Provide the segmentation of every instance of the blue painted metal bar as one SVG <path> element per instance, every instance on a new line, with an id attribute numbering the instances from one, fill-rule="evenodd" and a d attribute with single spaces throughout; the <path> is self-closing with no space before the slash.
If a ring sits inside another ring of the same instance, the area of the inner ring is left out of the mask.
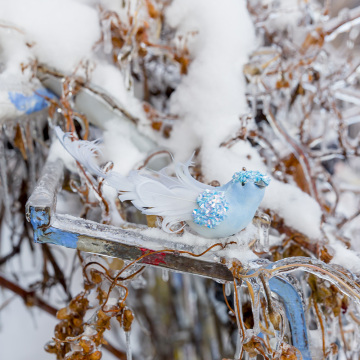
<path id="1" fill-rule="evenodd" d="M 312 358 L 310 353 L 307 329 L 302 300 L 299 294 L 291 284 L 281 277 L 274 277 L 269 280 L 270 290 L 279 295 L 283 304 L 284 304 L 286 315 L 290 325 L 293 345 L 301 352 L 303 360 L 311 360 Z"/>
<path id="2" fill-rule="evenodd" d="M 65 231 L 46 225 L 50 223 L 49 214 L 44 210 L 37 210 L 32 207 L 29 209 L 30 215 L 30 221 L 33 227 L 34 231 L 34 243 L 48 243 L 62 246 L 75 249 L 77 248 L 78 234 L 73 233 Z"/>

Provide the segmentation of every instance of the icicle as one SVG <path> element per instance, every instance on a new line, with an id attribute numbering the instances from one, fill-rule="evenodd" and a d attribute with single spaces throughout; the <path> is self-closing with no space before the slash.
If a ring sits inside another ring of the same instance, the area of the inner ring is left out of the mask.
<path id="1" fill-rule="evenodd" d="M 234 286 L 234 306 L 236 318 L 238 329 L 238 337 L 236 346 L 236 350 L 234 359 L 236 360 L 240 360 L 240 356 L 242 351 L 243 339 L 244 341 L 243 336 L 245 336 L 245 334 L 241 335 L 244 329 L 243 322 L 242 306 L 241 301 L 241 286 Z"/>
<path id="2" fill-rule="evenodd" d="M 252 278 L 248 280 L 250 281 L 246 281 L 250 295 L 254 324 L 252 331 L 253 335 L 257 336 L 260 332 L 260 305 L 261 307 L 260 300 L 260 285 L 258 279 L 259 278 Z"/>
<path id="3" fill-rule="evenodd" d="M 138 276 L 131 280 L 131 286 L 135 289 L 142 289 L 146 287 L 147 281 L 142 275 L 138 275 Z"/>
<path id="4" fill-rule="evenodd" d="M 10 206 L 11 202 L 9 197 L 8 186 L 6 168 L 7 170 L 6 161 L 5 149 L 4 147 L 5 139 L 2 132 L 2 130 L 0 127 L 0 190 L 1 198 L 2 198 L 5 209 L 5 216 L 8 221 L 10 221 L 11 217 L 11 211 Z"/>
<path id="5" fill-rule="evenodd" d="M 132 360 L 132 355 L 130 339 L 131 331 L 127 331 L 126 333 L 125 331 L 126 339 L 126 352 L 127 360 Z"/>
<path id="6" fill-rule="evenodd" d="M 225 294 L 226 296 L 230 296 L 231 294 L 231 285 L 228 281 L 226 284 L 225 282 Z"/>
<path id="7" fill-rule="evenodd" d="M 105 19 L 101 21 L 101 24 L 103 32 L 104 53 L 106 54 L 110 54 L 112 50 L 113 46 L 112 47 L 111 30 L 111 18 L 107 19 Z"/>
<path id="8" fill-rule="evenodd" d="M 169 271 L 166 269 L 162 269 L 162 279 L 164 282 L 168 282 L 169 278 Z"/>
<path id="9" fill-rule="evenodd" d="M 258 249 L 267 252 L 269 251 L 269 230 L 271 222 L 270 218 L 267 214 L 259 212 L 256 214 L 256 218 L 254 222 L 258 229 L 259 233 L 259 239 L 260 247 L 262 247 L 262 249 Z"/>
<path id="10" fill-rule="evenodd" d="M 32 135 L 34 127 L 32 123 L 38 119 L 34 119 L 30 117 L 29 117 L 26 123 L 21 127 L 23 132 L 24 132 L 24 137 L 26 146 L 26 150 L 28 154 L 29 172 L 29 183 L 30 189 L 28 190 L 32 191 L 36 184 L 36 163 L 37 159 L 35 158 L 31 135 Z"/>
<path id="11" fill-rule="evenodd" d="M 236 349 L 234 357 L 235 360 L 240 360 L 240 358 L 242 347 L 242 341 L 241 336 L 239 331 L 237 338 L 236 347 Z"/>

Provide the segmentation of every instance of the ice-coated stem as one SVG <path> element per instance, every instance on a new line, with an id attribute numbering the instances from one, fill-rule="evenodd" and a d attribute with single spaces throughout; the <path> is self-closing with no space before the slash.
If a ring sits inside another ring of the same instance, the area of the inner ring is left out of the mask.
<path id="1" fill-rule="evenodd" d="M 273 263 L 271 267 L 268 267 L 272 276 L 278 276 L 284 273 L 288 273 L 293 271 L 300 270 L 308 272 L 313 274 L 330 282 L 346 295 L 355 300 L 360 305 L 360 287 L 356 282 L 335 269 L 319 260 L 301 257 L 293 257 L 291 258 L 287 258 Z"/>
<path id="2" fill-rule="evenodd" d="M 260 301 L 260 286 L 259 281 L 256 277 L 246 281 L 246 282 L 250 296 L 252 308 L 253 317 L 254 323 L 253 330 L 253 335 L 257 336 L 260 332 L 260 306 L 261 308 Z"/>
<path id="3" fill-rule="evenodd" d="M 131 334 L 131 331 L 127 331 L 125 332 L 126 338 L 126 352 L 127 360 L 132 360 L 132 354 L 130 338 Z"/>
<path id="4" fill-rule="evenodd" d="M 282 125 L 277 121 L 275 116 L 270 108 L 269 99 L 264 99 L 264 111 L 269 122 L 272 128 L 277 135 L 287 143 L 290 148 L 292 148 L 294 154 L 298 160 L 302 168 L 307 182 L 310 190 L 311 196 L 315 198 L 321 208 L 323 209 L 323 206 L 320 200 L 315 181 L 312 176 L 310 162 L 306 152 L 301 145 L 296 142 L 288 133 Z"/>
<path id="5" fill-rule="evenodd" d="M 225 285 L 225 294 L 226 296 L 230 296 L 231 294 L 231 284 L 228 282 L 226 282 Z"/>
<path id="6" fill-rule="evenodd" d="M 236 348 L 234 358 L 236 360 L 240 360 L 240 358 L 242 350 L 242 342 L 243 344 L 242 340 L 241 335 L 242 334 L 238 333 L 236 345 Z"/>
<path id="7" fill-rule="evenodd" d="M 4 145 L 5 140 L 4 142 L 2 130 L 0 127 L 0 194 L 2 198 L 5 209 L 5 215 L 7 220 L 10 220 L 11 211 L 10 208 L 11 201 L 10 200 L 8 190 L 8 186 L 6 168 L 6 161 Z"/>
<path id="8" fill-rule="evenodd" d="M 234 294 L 235 314 L 238 328 L 239 332 L 236 348 L 235 357 L 236 360 L 240 360 L 240 358 L 242 351 L 242 347 L 245 336 L 246 336 L 245 329 L 243 322 L 242 306 L 241 299 L 241 286 L 236 285 L 236 281 L 234 281 Z"/>

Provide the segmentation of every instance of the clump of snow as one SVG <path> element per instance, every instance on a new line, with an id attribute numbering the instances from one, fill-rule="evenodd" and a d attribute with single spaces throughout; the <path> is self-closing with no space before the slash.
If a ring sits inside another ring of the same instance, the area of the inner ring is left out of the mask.
<path id="1" fill-rule="evenodd" d="M 60 142 L 56 137 L 54 137 L 50 152 L 49 151 L 48 157 L 48 161 L 53 161 L 55 162 L 60 159 L 64 164 L 70 171 L 75 172 L 77 171 L 75 159 L 65 150 L 65 152 L 63 146 Z"/>
<path id="2" fill-rule="evenodd" d="M 338 241 L 332 241 L 331 243 L 331 247 L 335 250 L 333 259 L 332 259 L 330 263 L 340 265 L 349 270 L 357 274 L 360 274 L 360 258 L 358 254 L 358 253 L 346 248 L 345 246 Z"/>
<path id="3" fill-rule="evenodd" d="M 35 90 L 41 87 L 39 80 L 33 76 L 33 65 L 37 62 L 68 74 L 72 73 L 81 62 L 92 56 L 92 49 L 95 43 L 101 37 L 97 11 L 87 5 L 68 0 L 61 1 L 57 0 L 52 1 L 40 0 L 29 1 L 23 0 L 16 0 L 10 1 L 0 0 L 0 21 L 1 25 L 0 30 L 0 117 L 13 117 L 23 114 L 10 102 L 8 92 L 15 92 L 29 96 Z"/>
<path id="4" fill-rule="evenodd" d="M 249 52 L 253 50 L 256 43 L 253 26 L 246 7 L 246 3 L 234 0 L 223 2 L 204 0 L 199 1 L 183 0 L 175 0 L 166 11 L 166 21 L 172 26 L 177 28 L 178 35 L 194 31 L 198 32 L 189 48 L 193 58 L 187 76 L 184 76 L 181 83 L 173 94 L 171 100 L 171 112 L 178 114 L 183 118 L 183 124 L 174 127 L 170 145 L 178 155 L 179 151 L 185 157 L 189 156 L 193 149 L 201 145 L 203 149 L 201 156 L 212 157 L 213 153 L 222 141 L 237 129 L 239 116 L 247 110 L 245 96 L 245 81 L 242 75 L 242 67 L 247 61 Z M 183 140 L 184 126 L 189 134 L 193 134 L 185 144 Z"/>
<path id="5" fill-rule="evenodd" d="M 21 63 L 27 63 L 34 58 L 30 48 L 25 44 L 25 36 L 20 29 L 12 28 L 6 28 L 6 24 L 5 27 L 0 27 L 1 53 L 0 57 L 2 66 L 1 71 L 2 74 L 6 73 L 10 75 L 18 74 L 22 74 L 21 69 Z M 4 88 L 4 85 L 1 86 Z"/>
<path id="6" fill-rule="evenodd" d="M 276 180 L 272 180 L 266 192 L 263 200 L 261 206 L 272 210 L 285 220 L 285 224 L 306 235 L 313 240 L 317 240 L 321 238 L 321 219 L 322 213 L 319 204 L 314 199 L 294 185 L 286 184 Z"/>
<path id="7" fill-rule="evenodd" d="M 66 72 L 72 72 L 79 62 L 90 55 L 94 44 L 100 37 L 100 27 L 96 10 L 84 4 L 68 0 L 54 0 L 50 1 L 42 0 L 13 0 L 11 1 L 1 0 L 0 3 L 1 10 L 0 19 L 20 29 L 24 34 L 24 41 L 32 45 L 32 51 L 39 61 Z"/>
<path id="8" fill-rule="evenodd" d="M 118 119 L 109 119 L 105 125 L 105 130 L 103 134 L 104 145 L 103 146 L 103 158 L 107 160 L 112 160 L 114 163 L 114 170 L 126 176 L 133 169 L 134 165 L 143 160 L 146 156 L 135 144 L 132 138 L 137 135 L 134 134 L 135 130 L 131 123 L 127 121 L 120 122 Z"/>
<path id="9" fill-rule="evenodd" d="M 23 114 L 10 102 L 8 92 L 14 92 L 29 95 L 32 93 L 32 89 L 40 87 L 40 82 L 36 79 L 31 79 L 31 73 L 30 69 L 21 70 L 21 63 L 27 63 L 35 59 L 30 50 L 26 45 L 24 39 L 24 34 L 13 28 L 4 28 L 0 27 L 0 112 L 0 119 L 12 117 Z"/>
<path id="10" fill-rule="evenodd" d="M 106 63 L 102 61 L 98 60 L 94 69 L 91 75 L 91 82 L 102 89 L 106 90 L 119 104 L 123 108 L 141 123 L 145 122 L 145 115 L 142 106 L 141 101 L 136 98 L 133 94 L 126 89 L 123 76 L 119 70 L 114 65 Z M 142 130 L 141 125 L 138 129 Z"/>
<path id="11" fill-rule="evenodd" d="M 223 184 L 227 183 L 235 172 L 241 171 L 244 166 L 248 170 L 257 170 L 266 173 L 267 169 L 256 149 L 252 147 L 250 143 L 246 141 L 239 141 L 230 148 L 216 146 L 212 152 L 212 157 L 205 153 L 203 156 L 202 169 L 208 180 L 217 180 Z"/>

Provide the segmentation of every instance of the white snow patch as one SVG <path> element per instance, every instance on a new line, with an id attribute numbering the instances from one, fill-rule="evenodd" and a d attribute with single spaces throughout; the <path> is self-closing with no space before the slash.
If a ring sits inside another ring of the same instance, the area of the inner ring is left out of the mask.
<path id="1" fill-rule="evenodd" d="M 48 161 L 52 161 L 56 162 L 57 160 L 61 160 L 64 164 L 66 168 L 67 168 L 72 172 L 76 172 L 77 170 L 76 163 L 73 157 L 65 150 L 63 146 L 60 142 L 56 137 L 53 137 L 53 141 L 52 143 L 51 150 L 49 153 L 48 157 Z"/>
<path id="2" fill-rule="evenodd" d="M 360 258 L 358 254 L 352 250 L 348 249 L 342 244 L 338 241 L 331 242 L 331 247 L 335 250 L 335 254 L 333 258 L 330 263 L 340 265 L 349 270 L 354 272 L 358 274 L 360 274 Z"/>
<path id="3" fill-rule="evenodd" d="M 8 93 L 11 92 L 19 92 L 28 95 L 32 94 L 33 90 L 40 87 L 40 83 L 36 78 L 32 79 L 30 69 L 28 68 L 23 71 L 21 69 L 21 64 L 26 64 L 35 59 L 30 49 L 25 45 L 24 35 L 14 29 L 3 27 L 5 28 L 0 27 L 0 123 L 2 119 L 14 117 L 22 114 L 23 112 L 16 109 L 16 108 L 10 101 Z"/>
<path id="4" fill-rule="evenodd" d="M 235 145 L 230 148 L 221 147 L 217 147 L 211 152 L 204 152 L 203 156 L 202 169 L 206 176 L 208 181 L 217 180 L 222 184 L 224 184 L 231 180 L 234 173 L 242 170 L 243 166 L 248 170 L 257 170 L 266 173 L 266 168 L 258 152 L 254 149 L 248 141 L 238 141 Z"/>
<path id="5" fill-rule="evenodd" d="M 188 0 L 175 0 L 166 11 L 166 21 L 172 26 L 178 28 L 178 34 L 184 36 L 189 32 L 198 31 L 189 46 L 193 59 L 189 68 L 188 74 L 184 76 L 181 83 L 173 94 L 171 100 L 171 112 L 180 115 L 185 124 L 174 128 L 171 140 L 171 147 L 178 153 L 189 155 L 195 147 L 202 145 L 203 149 L 202 153 L 211 156 L 221 142 L 239 127 L 239 116 L 247 110 L 245 95 L 245 82 L 242 72 L 242 67 L 247 61 L 249 52 L 254 49 L 255 43 L 254 29 L 244 1 L 231 0 L 219 3 L 215 0 L 200 0 L 196 1 Z M 183 142 L 184 125 L 186 126 L 189 134 L 193 134 L 191 141 Z"/>
<path id="6" fill-rule="evenodd" d="M 10 1 L 4 0 L 0 0 L 0 4 L 1 10 L 0 19 L 21 29 L 25 34 L 24 40 L 30 44 L 35 43 L 32 50 L 39 61 L 62 71 L 68 72 L 72 72 L 81 60 L 90 56 L 94 44 L 100 37 L 100 27 L 96 10 L 84 4 L 67 0 L 54 0 L 50 1 L 44 0 L 14 0 Z"/>
<path id="7" fill-rule="evenodd" d="M 106 121 L 105 130 L 103 134 L 104 145 L 103 147 L 104 159 L 110 160 L 114 162 L 114 170 L 126 176 L 133 169 L 135 164 L 143 160 L 146 154 L 140 151 L 138 147 L 134 143 L 132 139 L 135 130 L 132 123 L 125 121 L 119 121 L 116 119 Z"/>
<path id="8" fill-rule="evenodd" d="M 322 212 L 318 203 L 314 199 L 294 185 L 286 184 L 273 179 L 265 193 L 264 199 L 260 205 L 264 208 L 269 208 L 274 211 L 285 220 L 286 225 L 291 227 L 303 233 L 313 240 L 320 239 L 322 236 L 320 228 Z"/>
<path id="9" fill-rule="evenodd" d="M 126 89 L 123 76 L 119 70 L 114 65 L 105 63 L 98 60 L 96 66 L 91 76 L 91 81 L 94 85 L 98 86 L 102 89 L 106 90 L 119 104 L 122 108 L 141 121 L 145 122 L 145 114 L 142 107 L 142 103 L 136 98 Z"/>

